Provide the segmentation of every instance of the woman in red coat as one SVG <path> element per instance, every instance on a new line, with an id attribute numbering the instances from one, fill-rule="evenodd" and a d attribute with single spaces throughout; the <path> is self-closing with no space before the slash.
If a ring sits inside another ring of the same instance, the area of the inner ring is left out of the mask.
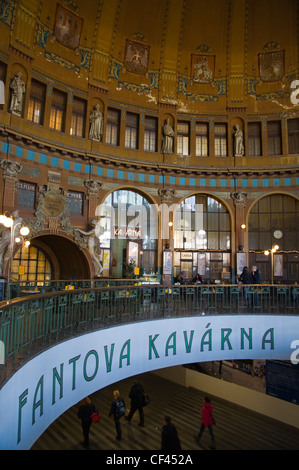
<path id="1" fill-rule="evenodd" d="M 197 437 L 196 435 L 195 438 L 196 440 L 199 444 L 200 439 L 205 428 L 208 428 L 210 434 L 211 440 L 211 444 L 210 448 L 215 450 L 215 440 L 213 432 L 213 426 L 214 422 L 213 415 L 213 410 L 209 397 L 205 397 L 204 405 L 203 406 L 201 410 L 201 427 Z"/>

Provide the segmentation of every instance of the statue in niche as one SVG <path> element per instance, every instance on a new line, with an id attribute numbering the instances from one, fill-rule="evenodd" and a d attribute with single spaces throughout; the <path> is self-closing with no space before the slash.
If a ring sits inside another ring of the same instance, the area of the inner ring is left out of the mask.
<path id="1" fill-rule="evenodd" d="M 90 254 L 91 254 L 96 276 L 100 276 L 103 270 L 102 265 L 100 261 L 101 250 L 99 244 L 99 232 L 98 234 L 99 229 L 97 225 L 97 220 L 93 219 L 91 223 L 91 229 L 87 232 L 79 229 L 75 229 L 75 231 L 87 237 L 87 247 Z"/>
<path id="2" fill-rule="evenodd" d="M 173 153 L 174 139 L 175 134 L 173 129 L 170 125 L 170 121 L 168 117 L 164 123 L 163 132 L 162 151 L 162 153 L 167 154 L 171 154 Z"/>
<path id="3" fill-rule="evenodd" d="M 98 103 L 91 112 L 90 115 L 90 124 L 89 139 L 92 140 L 101 141 L 103 129 L 103 115 L 101 111 L 100 110 L 100 106 Z"/>
<path id="4" fill-rule="evenodd" d="M 21 115 L 22 111 L 23 103 L 23 98 L 25 91 L 25 84 L 23 80 L 22 79 L 22 73 L 18 72 L 13 78 L 10 85 L 12 92 L 10 107 L 10 111 L 14 114 Z"/>
<path id="5" fill-rule="evenodd" d="M 237 156 L 243 156 L 244 154 L 243 134 L 242 130 L 240 130 L 238 125 L 235 125 L 233 135 L 234 133 L 234 155 Z"/>

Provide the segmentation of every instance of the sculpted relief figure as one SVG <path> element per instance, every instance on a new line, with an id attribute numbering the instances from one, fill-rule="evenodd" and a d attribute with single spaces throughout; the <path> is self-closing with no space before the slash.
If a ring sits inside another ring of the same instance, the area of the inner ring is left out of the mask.
<path id="1" fill-rule="evenodd" d="M 237 156 L 243 156 L 244 154 L 243 134 L 242 130 L 240 130 L 238 125 L 235 125 L 234 128 L 234 155 Z"/>
<path id="2" fill-rule="evenodd" d="M 90 124 L 89 139 L 92 140 L 101 141 L 103 128 L 103 115 L 101 111 L 100 112 L 100 107 L 98 103 L 91 112 L 90 117 Z"/>
<path id="3" fill-rule="evenodd" d="M 164 124 L 163 131 L 162 152 L 162 153 L 167 154 L 172 154 L 173 152 L 174 142 L 174 138 L 175 134 L 173 128 L 171 127 L 169 118 L 167 118 Z"/>
<path id="4" fill-rule="evenodd" d="M 12 93 L 10 107 L 10 111 L 15 114 L 21 115 L 22 111 L 23 103 L 23 98 L 25 91 L 25 84 L 23 80 L 22 79 L 22 73 L 18 72 L 13 78 L 11 82 L 10 86 Z"/>
<path id="5" fill-rule="evenodd" d="M 92 257 L 93 262 L 95 270 L 95 275 L 100 276 L 103 270 L 102 264 L 101 263 L 99 259 L 101 252 L 99 245 L 98 233 L 97 224 L 97 220 L 94 219 L 91 223 L 91 229 L 88 231 L 83 231 L 79 229 L 75 229 L 76 231 L 83 235 L 87 237 L 87 247 Z"/>
<path id="6" fill-rule="evenodd" d="M 0 226 L 0 276 L 4 275 L 3 274 L 4 265 L 9 258 L 11 251 L 12 247 L 10 246 L 11 242 L 11 234 L 15 227 L 19 224 L 21 225 L 22 219 L 23 221 L 22 217 L 19 217 L 19 212 L 15 210 L 12 214 L 13 221 L 13 225 L 11 229 L 9 228 L 5 228 L 4 226 Z"/>

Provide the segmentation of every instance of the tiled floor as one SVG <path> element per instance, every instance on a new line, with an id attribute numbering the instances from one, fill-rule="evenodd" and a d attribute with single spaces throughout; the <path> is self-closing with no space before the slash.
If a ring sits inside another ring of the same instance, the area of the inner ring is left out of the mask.
<path id="1" fill-rule="evenodd" d="M 209 434 L 205 430 L 200 447 L 194 440 L 194 434 L 198 431 L 200 423 L 200 409 L 203 402 L 204 392 L 177 385 L 153 374 L 149 373 L 139 376 L 139 380 L 152 398 L 151 404 L 144 409 L 145 415 L 145 428 L 138 427 L 138 413 L 135 414 L 130 424 L 122 420 L 123 439 L 117 442 L 114 421 L 108 416 L 112 399 L 112 393 L 115 388 L 119 389 L 126 402 L 127 408 L 131 405 L 128 395 L 133 379 L 128 379 L 99 391 L 92 396 L 93 401 L 102 414 L 102 420 L 98 423 L 92 425 L 90 435 L 90 450 L 159 450 L 161 446 L 161 430 L 164 415 L 169 415 L 177 428 L 183 450 L 202 450 L 209 449 L 210 441 Z M 216 442 L 216 450 L 299 450 L 299 429 L 291 427 L 220 399 L 212 396 L 212 401 L 216 423 L 214 430 Z M 33 446 L 31 450 L 86 450 L 80 443 L 83 440 L 80 421 L 77 417 L 78 406 L 74 406 L 66 412 L 49 427 Z"/>

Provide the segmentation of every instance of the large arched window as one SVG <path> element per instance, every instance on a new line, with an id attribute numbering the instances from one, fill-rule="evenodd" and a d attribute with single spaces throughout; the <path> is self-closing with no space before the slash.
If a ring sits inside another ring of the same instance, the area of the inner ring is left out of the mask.
<path id="1" fill-rule="evenodd" d="M 266 282 L 271 281 L 271 270 L 273 274 L 274 281 L 298 281 L 299 271 L 299 235 L 298 231 L 299 221 L 299 201 L 290 196 L 281 194 L 273 194 L 262 198 L 254 204 L 250 212 L 248 221 L 249 231 L 249 238 L 248 242 L 249 250 L 249 261 L 250 265 L 257 265 L 261 273 L 261 278 L 262 282 Z M 273 266 L 271 266 L 271 257 L 264 254 L 264 250 L 270 250 L 274 245 L 278 245 L 279 248 L 273 256 Z"/>
<path id="2" fill-rule="evenodd" d="M 281 250 L 285 250 L 289 251 L 298 250 L 299 246 L 299 234 L 298 230 L 299 222 L 299 201 L 292 197 L 280 194 L 276 194 L 262 197 L 252 208 L 249 217 L 249 250 L 264 250 L 269 249 L 272 245 L 277 243 Z"/>
<path id="3" fill-rule="evenodd" d="M 206 195 L 199 194 L 187 198 L 182 202 L 175 213 L 174 230 L 174 247 L 182 249 L 219 250 L 230 250 L 230 218 L 227 210 L 218 200 Z"/>
<path id="4" fill-rule="evenodd" d="M 230 259 L 231 237 L 231 226 L 229 213 L 222 203 L 209 195 L 198 194 L 187 198 L 178 206 L 174 216 L 174 273 L 175 277 L 181 271 L 185 272 L 188 279 L 194 277 L 197 272 L 204 278 L 214 280 L 230 280 Z"/>
<path id="5" fill-rule="evenodd" d="M 157 266 L 156 254 L 157 242 L 157 220 L 156 211 L 154 207 L 145 197 L 134 191 L 121 189 L 115 191 L 109 195 L 101 206 L 99 214 L 100 218 L 100 233 L 99 237 L 101 250 L 103 248 L 103 266 L 105 270 L 104 275 L 109 273 L 112 277 L 122 277 L 126 275 L 124 267 L 132 261 L 136 267 L 142 268 L 145 273 L 156 272 Z"/>
<path id="6" fill-rule="evenodd" d="M 52 279 L 53 268 L 49 258 L 47 256 L 44 251 L 39 248 L 29 245 L 29 247 L 22 246 L 17 252 L 14 257 L 12 262 L 11 275 L 12 281 L 24 281 L 28 282 L 33 281 L 47 281 Z"/>

